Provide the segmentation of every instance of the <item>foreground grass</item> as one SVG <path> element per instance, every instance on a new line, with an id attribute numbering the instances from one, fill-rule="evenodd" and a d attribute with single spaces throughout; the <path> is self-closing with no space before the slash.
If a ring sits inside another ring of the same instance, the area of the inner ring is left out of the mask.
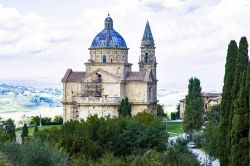
<path id="1" fill-rule="evenodd" d="M 7 158 L 6 155 L 4 155 L 0 150 L 0 166 L 12 166 L 12 163 L 11 165 Z"/>
<path id="2" fill-rule="evenodd" d="M 49 125 L 45 126 L 40 126 L 42 127 L 38 126 L 39 131 L 50 128 L 55 127 L 59 127 L 62 125 Z M 36 127 L 32 127 L 30 128 L 29 129 L 29 135 L 32 136 L 34 132 L 34 128 Z M 22 132 L 22 130 L 18 130 L 17 129 L 16 134 L 21 134 Z"/>
<path id="3" fill-rule="evenodd" d="M 167 127 L 167 131 L 171 134 L 176 135 L 184 133 L 183 132 L 183 122 L 173 122 L 169 121 L 166 123 Z"/>

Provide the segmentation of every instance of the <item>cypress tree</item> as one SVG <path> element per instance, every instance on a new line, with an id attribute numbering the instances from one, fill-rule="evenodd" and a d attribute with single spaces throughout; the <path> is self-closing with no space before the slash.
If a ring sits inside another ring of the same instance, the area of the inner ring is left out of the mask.
<path id="1" fill-rule="evenodd" d="M 219 151 L 220 165 L 223 166 L 227 166 L 228 164 L 228 153 L 230 150 L 230 148 L 226 146 L 230 143 L 227 143 L 227 139 L 229 122 L 229 117 L 231 110 L 232 96 L 231 91 L 234 80 L 234 76 L 236 63 L 237 51 L 238 49 L 237 44 L 233 39 L 229 44 L 228 46 L 226 62 L 225 68 L 224 83 L 222 95 L 221 108 L 220 114 L 219 135 Z"/>
<path id="2" fill-rule="evenodd" d="M 248 125 L 249 129 L 248 128 L 249 132 L 248 137 L 249 142 L 248 145 L 250 149 L 250 63 L 249 61 L 248 63 L 247 77 L 246 86 L 247 92 L 248 96 L 247 94 L 248 102 L 248 107 L 249 121 L 249 125 L 248 123 L 249 127 Z M 249 151 L 249 166 L 250 166 L 250 150 Z"/>
<path id="3" fill-rule="evenodd" d="M 120 104 L 118 108 L 119 117 L 120 116 L 131 116 L 131 108 L 132 104 L 129 102 L 128 97 L 125 97 L 125 99 L 122 99 Z"/>
<path id="4" fill-rule="evenodd" d="M 38 133 L 39 131 L 38 127 L 36 125 L 34 129 L 34 134 Z"/>
<path id="5" fill-rule="evenodd" d="M 28 128 L 26 122 L 23 127 L 21 136 L 22 138 L 23 143 L 24 141 L 24 139 L 28 137 Z"/>
<path id="6" fill-rule="evenodd" d="M 204 103 L 202 98 L 201 91 L 200 80 L 196 78 L 191 78 L 189 81 L 188 90 L 188 94 L 186 97 L 185 102 L 185 106 L 184 119 L 183 123 L 184 131 L 188 133 L 191 133 L 195 130 L 200 130 L 202 126 L 203 122 Z"/>
<path id="7" fill-rule="evenodd" d="M 5 127 L 7 138 L 7 140 L 12 141 L 16 141 L 15 127 L 14 120 L 10 119 L 8 119 L 5 123 Z"/>
<path id="8" fill-rule="evenodd" d="M 249 123 L 249 119 L 248 98 L 248 94 L 247 90 L 248 88 L 246 83 L 247 77 L 248 53 L 248 45 L 246 37 L 242 37 L 240 41 L 239 48 L 237 56 L 237 62 L 236 67 L 234 84 L 233 88 L 235 100 L 233 102 L 233 109 L 231 129 L 231 147 L 230 160 L 229 165 L 233 166 L 244 165 L 249 165 L 249 145 L 248 141 Z M 238 84 L 238 86 L 235 85 Z"/>

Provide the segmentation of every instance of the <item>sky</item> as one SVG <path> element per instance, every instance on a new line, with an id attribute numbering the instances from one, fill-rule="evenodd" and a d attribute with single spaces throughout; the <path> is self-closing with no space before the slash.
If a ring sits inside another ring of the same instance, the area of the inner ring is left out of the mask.
<path id="1" fill-rule="evenodd" d="M 89 48 L 93 39 L 104 27 L 104 20 L 109 12 L 114 21 L 114 29 L 122 35 L 126 42 L 129 48 L 129 62 L 134 63 L 132 70 L 137 71 L 140 52 L 140 45 L 147 19 L 150 24 L 156 46 L 158 85 L 165 88 L 180 87 L 187 87 L 188 81 L 190 77 L 196 77 L 200 79 L 203 91 L 221 91 L 223 85 L 224 69 L 228 44 L 230 40 L 234 40 L 238 43 L 242 36 L 250 37 L 250 0 L 104 0 L 93 0 L 89 1 L 85 0 L 76 0 L 72 1 L 66 0 L 0 0 L 0 81 L 6 79 L 20 79 L 47 80 L 60 83 L 61 79 L 68 68 L 78 71 L 85 71 L 84 63 L 89 59 Z"/>

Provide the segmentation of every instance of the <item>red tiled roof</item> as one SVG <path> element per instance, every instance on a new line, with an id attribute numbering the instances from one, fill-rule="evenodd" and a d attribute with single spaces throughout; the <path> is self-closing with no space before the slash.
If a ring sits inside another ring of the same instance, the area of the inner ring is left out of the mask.
<path id="1" fill-rule="evenodd" d="M 202 96 L 205 97 L 220 97 L 221 95 L 221 93 L 210 93 L 202 92 Z"/>
<path id="2" fill-rule="evenodd" d="M 68 69 L 65 74 L 61 81 L 64 82 L 74 82 L 79 81 L 85 76 L 85 72 L 73 72 L 72 69 Z"/>
<path id="3" fill-rule="evenodd" d="M 146 73 L 144 72 L 129 72 L 126 77 L 126 80 L 129 81 L 144 81 L 144 80 Z"/>

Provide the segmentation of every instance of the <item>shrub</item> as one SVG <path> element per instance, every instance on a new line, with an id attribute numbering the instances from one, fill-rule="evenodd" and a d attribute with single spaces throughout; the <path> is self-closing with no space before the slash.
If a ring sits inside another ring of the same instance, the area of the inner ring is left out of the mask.
<path id="1" fill-rule="evenodd" d="M 46 144 L 39 142 L 33 141 L 29 141 L 28 143 L 22 144 L 8 143 L 10 144 L 2 144 L 0 149 L 8 158 L 13 165 L 19 165 L 24 166 L 29 165 L 44 166 L 61 165 L 65 165 L 65 166 L 69 164 L 69 158 L 67 154 L 52 147 L 47 144 Z"/>

